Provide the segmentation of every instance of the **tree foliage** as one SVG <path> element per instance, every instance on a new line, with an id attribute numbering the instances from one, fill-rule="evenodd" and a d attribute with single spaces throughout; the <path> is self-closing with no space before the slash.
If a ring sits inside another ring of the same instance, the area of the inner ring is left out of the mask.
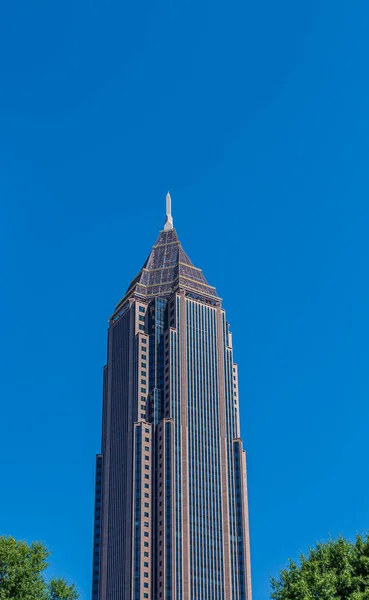
<path id="1" fill-rule="evenodd" d="M 276 600 L 369 600 L 369 534 L 364 537 L 357 535 L 355 544 L 341 537 L 336 540 L 331 540 L 325 543 L 317 544 L 314 549 L 310 549 L 308 555 L 300 555 L 300 565 L 290 560 L 287 568 L 281 571 L 278 579 L 271 578 L 271 599 Z"/>
<path id="2" fill-rule="evenodd" d="M 64 579 L 54 579 L 48 582 L 45 578 L 44 573 L 48 565 L 49 551 L 43 544 L 36 542 L 29 545 L 23 541 L 18 541 L 11 537 L 0 536 L 0 600 L 78 600 L 78 595 L 74 585 L 68 585 Z"/>

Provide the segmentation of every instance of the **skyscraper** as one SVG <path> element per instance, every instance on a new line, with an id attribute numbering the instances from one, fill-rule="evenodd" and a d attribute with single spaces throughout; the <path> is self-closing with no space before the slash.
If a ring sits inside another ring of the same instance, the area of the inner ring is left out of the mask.
<path id="1" fill-rule="evenodd" d="M 132 281 L 109 321 L 107 363 L 104 369 L 102 447 L 96 459 L 96 480 L 92 600 L 251 600 L 250 556 L 245 452 L 240 437 L 238 383 L 237 365 L 233 361 L 232 336 L 221 301 L 215 288 L 208 284 L 201 270 L 193 265 L 181 246 L 171 217 L 171 200 L 168 193 L 164 227 L 141 270 Z"/>

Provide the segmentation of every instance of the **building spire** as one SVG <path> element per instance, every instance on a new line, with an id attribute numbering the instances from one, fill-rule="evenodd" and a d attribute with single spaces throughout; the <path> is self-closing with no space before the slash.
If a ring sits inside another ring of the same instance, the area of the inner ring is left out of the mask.
<path id="1" fill-rule="evenodd" d="M 173 219 L 171 213 L 171 197 L 169 191 L 166 196 L 166 217 L 164 226 L 164 230 L 174 229 L 173 228 Z"/>

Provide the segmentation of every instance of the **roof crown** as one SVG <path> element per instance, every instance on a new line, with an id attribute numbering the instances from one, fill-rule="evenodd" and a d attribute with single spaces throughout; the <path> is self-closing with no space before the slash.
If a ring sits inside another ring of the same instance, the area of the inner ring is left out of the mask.
<path id="1" fill-rule="evenodd" d="M 214 300 L 219 300 L 215 287 L 209 285 L 201 270 L 195 267 L 183 249 L 180 242 L 176 231 L 173 227 L 173 222 L 171 214 L 170 195 L 168 194 L 166 199 L 167 203 L 167 212 L 164 230 L 160 232 L 159 236 L 148 257 L 139 273 L 131 282 L 123 299 L 119 305 L 129 297 L 133 295 L 147 298 L 170 295 L 179 288 L 185 289 L 191 293 L 204 296 Z"/>

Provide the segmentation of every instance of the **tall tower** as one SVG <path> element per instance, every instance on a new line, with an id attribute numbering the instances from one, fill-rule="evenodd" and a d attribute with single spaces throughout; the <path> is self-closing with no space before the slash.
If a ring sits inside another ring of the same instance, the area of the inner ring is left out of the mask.
<path id="1" fill-rule="evenodd" d="M 95 516 L 92 600 L 251 600 L 251 584 L 246 465 L 246 458 L 240 437 L 237 365 L 233 361 L 232 337 L 222 304 L 215 288 L 208 284 L 201 270 L 193 265 L 180 244 L 171 216 L 171 201 L 169 193 L 166 199 L 166 217 L 164 227 L 141 270 L 133 280 L 109 321 L 107 363 L 104 369 L 102 446 L 96 462 Z"/>

